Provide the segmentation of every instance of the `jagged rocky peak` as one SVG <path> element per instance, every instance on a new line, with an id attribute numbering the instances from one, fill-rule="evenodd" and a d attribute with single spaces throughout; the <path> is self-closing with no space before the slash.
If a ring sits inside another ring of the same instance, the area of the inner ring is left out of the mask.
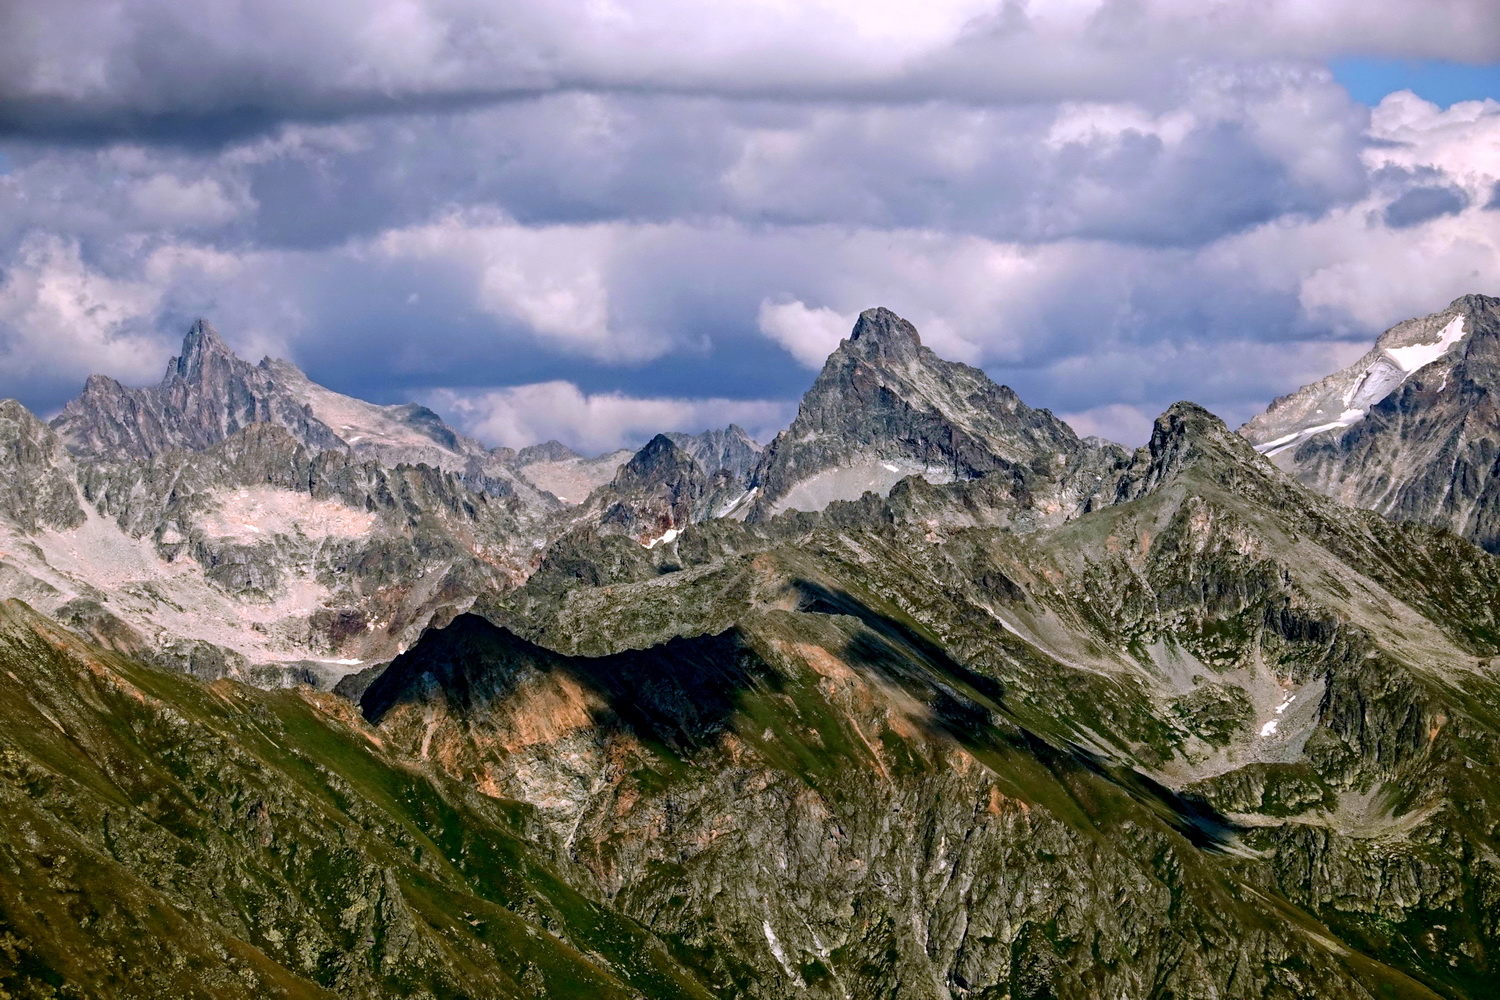
<path id="1" fill-rule="evenodd" d="M 188 330 L 180 354 L 169 361 L 163 379 L 156 387 L 127 388 L 111 378 L 91 376 L 82 395 L 68 404 L 52 424 L 74 454 L 107 459 L 149 459 L 176 448 L 201 451 L 251 423 L 274 422 L 290 429 L 301 442 L 321 448 L 336 447 L 342 443 L 332 430 L 312 416 L 304 404 L 282 389 L 272 371 L 245 362 L 231 351 L 211 325 L 200 319 Z"/>
<path id="2" fill-rule="evenodd" d="M 877 307 L 861 313 L 846 343 L 867 356 L 888 360 L 913 360 L 922 346 L 918 331 L 913 324 L 884 307 Z"/>
<path id="3" fill-rule="evenodd" d="M 1500 297 L 1466 294 L 1438 313 L 1402 322 L 1383 334 L 1354 365 L 1275 401 L 1268 410 L 1242 427 L 1240 433 L 1270 459 L 1307 486 L 1350 505 L 1371 509 L 1391 517 L 1445 527 L 1491 550 L 1500 551 L 1500 369 Z"/>
<path id="4" fill-rule="evenodd" d="M 1438 313 L 1403 321 L 1379 336 L 1371 350 L 1349 367 L 1274 401 L 1267 410 L 1246 423 L 1240 431 L 1256 448 L 1288 468 L 1292 452 L 1312 437 L 1338 435 L 1365 418 L 1369 411 L 1439 361 L 1451 362 L 1475 355 L 1496 356 L 1500 333 L 1500 299 L 1466 294 Z"/>
<path id="5" fill-rule="evenodd" d="M 179 355 L 171 359 L 159 385 L 132 389 L 104 376 L 90 376 L 81 395 L 68 404 L 52 424 L 71 452 L 82 457 L 111 461 L 152 459 L 177 448 L 201 452 L 251 424 L 270 423 L 284 428 L 296 441 L 313 450 L 343 450 L 386 465 L 423 464 L 464 474 L 474 488 L 498 495 L 514 495 L 544 511 L 556 505 L 510 469 L 505 459 L 453 430 L 436 413 L 418 404 L 376 405 L 319 386 L 288 360 L 266 358 L 254 365 L 237 356 L 208 322 L 200 319 L 189 328 Z"/>
<path id="6" fill-rule="evenodd" d="M 714 516 L 713 504 L 731 477 L 725 472 L 709 475 L 691 455 L 665 434 L 658 434 L 617 468 L 611 480 L 593 491 L 569 518 L 574 528 L 589 528 L 603 535 L 626 535 L 648 548 L 664 542 L 670 543 L 689 525 Z M 743 493 L 737 485 L 730 492 Z"/>
<path id="7" fill-rule="evenodd" d="M 727 470 L 737 480 L 747 480 L 764 450 L 744 429 L 733 423 L 725 428 L 710 430 L 696 434 L 674 433 L 666 435 L 674 444 L 694 458 L 708 475 Z"/>
<path id="8" fill-rule="evenodd" d="M 1066 424 L 1047 411 L 1026 406 L 1010 388 L 996 384 L 980 369 L 942 358 L 922 344 L 914 326 L 886 308 L 875 308 L 862 313 L 849 338 L 841 342 L 803 398 L 795 421 L 768 446 L 752 478 L 757 494 L 748 515 L 758 519 L 789 509 L 817 511 L 836 499 L 854 499 L 869 490 L 885 495 L 902 478 L 916 474 L 939 484 L 1023 466 L 1045 471 L 1064 468 L 1087 447 Z"/>
<path id="9" fill-rule="evenodd" d="M 1123 475 L 1118 486 L 1116 500 L 1124 502 L 1152 492 L 1193 466 L 1203 464 L 1211 466 L 1215 478 L 1243 483 L 1247 474 L 1258 478 L 1271 471 L 1248 442 L 1231 431 L 1221 419 L 1200 405 L 1189 401 L 1178 401 L 1156 418 L 1148 445 L 1137 450 L 1130 467 Z"/>
<path id="10" fill-rule="evenodd" d="M 617 488 L 627 489 L 679 482 L 691 477 L 695 471 L 701 472 L 691 455 L 679 447 L 665 434 L 657 434 L 638 451 L 618 471 L 613 482 Z"/>
<path id="11" fill-rule="evenodd" d="M 181 354 L 169 363 L 169 377 L 173 369 L 182 379 L 202 379 L 216 364 L 231 365 L 240 360 L 223 340 L 216 330 L 206 319 L 198 318 L 191 326 L 184 339 Z"/>

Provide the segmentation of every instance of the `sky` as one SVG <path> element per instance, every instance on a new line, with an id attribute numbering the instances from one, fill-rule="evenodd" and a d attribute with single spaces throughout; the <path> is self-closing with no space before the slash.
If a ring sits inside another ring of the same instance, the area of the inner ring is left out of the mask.
<path id="1" fill-rule="evenodd" d="M 519 446 L 554 437 L 589 453 L 641 443 L 655 433 L 740 423 L 763 440 L 790 420 L 800 396 L 861 309 L 883 304 L 912 320 L 938 354 L 976 365 L 1085 432 L 1140 445 L 1155 415 L 1180 398 L 1198 401 L 1237 426 L 1278 396 L 1353 361 L 1384 328 L 1471 292 L 1500 295 L 1500 23 L 1491 0 L 733 0 L 322 0 L 112 0 L 11 0 L 0 7 L 0 392 L 50 416 L 96 371 L 138 386 L 156 382 L 194 317 L 206 316 L 244 357 L 286 356 L 328 387 L 378 402 L 421 401 L 489 444 Z"/>

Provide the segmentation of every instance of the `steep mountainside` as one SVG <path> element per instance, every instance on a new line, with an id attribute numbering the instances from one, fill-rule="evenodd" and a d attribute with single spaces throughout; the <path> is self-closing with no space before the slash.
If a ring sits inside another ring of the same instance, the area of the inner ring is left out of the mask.
<path id="1" fill-rule="evenodd" d="M 1314 489 L 1352 505 L 1369 508 L 1398 519 L 1445 526 L 1493 551 L 1500 551 L 1500 357 L 1500 299 L 1471 295 L 1458 299 L 1441 313 L 1401 323 L 1380 337 L 1374 349 L 1349 368 L 1274 402 L 1268 411 L 1246 424 L 1241 433 L 1283 468 Z"/>
<path id="2" fill-rule="evenodd" d="M 746 528 L 722 521 L 686 529 L 670 558 L 619 539 L 564 540 L 528 584 L 497 605 L 423 637 L 363 697 L 383 737 L 471 785 L 532 802 L 590 888 L 664 936 L 696 943 L 711 987 L 733 995 L 884 996 L 1479 996 L 1496 975 L 1492 931 L 1500 917 L 1490 777 L 1500 746 L 1495 670 L 1499 573 L 1491 559 L 1458 539 L 1349 510 L 1297 488 L 1207 413 L 1186 404 L 1170 410 L 1118 484 L 1115 504 L 1025 536 L 995 527 L 981 484 L 905 482 L 890 495 Z"/>
<path id="3" fill-rule="evenodd" d="M 1193 403 L 1174 404 L 1135 453 L 1086 440 L 970 367 L 941 360 L 888 310 L 867 311 L 806 394 L 795 424 L 762 451 L 741 430 L 658 435 L 632 455 L 584 459 L 558 444 L 480 454 L 455 437 L 463 464 L 411 460 L 409 432 L 449 448 L 417 411 L 377 407 L 330 422 L 331 403 L 274 362 L 246 366 L 197 332 L 161 388 L 100 394 L 49 427 L 15 403 L 0 404 L 0 608 L 0 997 L 674 997 L 943 1000 L 1490 998 L 1500 972 L 1500 561 L 1443 524 L 1486 543 L 1500 421 L 1491 401 L 1500 300 L 1473 297 L 1389 332 L 1360 365 L 1280 402 L 1237 435 Z M 478 476 L 470 460 L 501 466 L 543 501 Z M 338 679 L 341 694 L 248 687 Z M 384 450 L 360 452 L 354 428 L 386 434 Z"/>
<path id="4" fill-rule="evenodd" d="M 267 693 L 222 681 L 211 684 L 133 664 L 79 639 L 15 601 L 0 603 L 0 995 L 18 998 L 383 998 L 709 997 L 667 945 L 639 926 L 567 886 L 527 840 L 533 826 L 526 806 L 463 789 L 394 755 L 337 698 L 304 692 Z"/>
<path id="5" fill-rule="evenodd" d="M 159 387 L 136 390 L 97 376 L 48 428 L 13 400 L 0 403 L 0 569 L 8 596 L 20 597 L 115 648 L 209 677 L 228 675 L 268 685 L 306 680 L 328 687 L 350 671 L 391 658 L 434 620 L 446 620 L 483 592 L 512 587 L 529 573 L 560 504 L 510 472 L 508 457 L 459 436 L 422 407 L 379 407 L 329 392 L 283 361 L 248 364 L 232 354 L 209 326 L 196 323 Z"/>
<path id="6" fill-rule="evenodd" d="M 666 435 L 671 441 L 697 461 L 706 473 L 711 476 L 721 471 L 728 471 L 736 482 L 748 482 L 764 450 L 742 427 L 732 424 L 723 429 L 706 431 L 696 434 L 673 433 Z"/>
<path id="7" fill-rule="evenodd" d="M 388 660 L 433 620 L 466 608 L 478 592 L 508 588 L 525 577 L 535 556 L 514 499 L 473 492 L 459 477 L 424 466 L 385 467 L 335 450 L 312 452 L 275 424 L 252 424 L 199 453 L 176 450 L 138 464 L 87 464 L 69 457 L 55 434 L 19 406 L 11 405 L 0 420 L 0 435 L 16 443 L 0 455 L 0 479 L 12 487 L 0 500 L 0 565 L 8 596 L 20 597 L 113 646 L 210 677 L 230 675 L 272 684 L 296 680 L 329 683 L 367 662 Z"/>
<path id="8" fill-rule="evenodd" d="M 946 482 L 997 473 L 1036 480 L 1039 488 L 1055 488 L 1060 480 L 1083 480 L 1079 467 L 1092 465 L 1097 456 L 1067 425 L 1047 411 L 1028 408 L 1009 388 L 997 385 L 976 368 L 942 359 L 922 345 L 914 326 L 886 309 L 863 312 L 850 336 L 833 353 L 802 401 L 795 421 L 768 446 L 752 477 L 756 494 L 747 510 L 752 518 L 764 518 L 788 509 L 818 511 L 834 500 L 855 499 L 868 489 L 884 495 L 900 479 L 917 474 L 931 482 Z"/>

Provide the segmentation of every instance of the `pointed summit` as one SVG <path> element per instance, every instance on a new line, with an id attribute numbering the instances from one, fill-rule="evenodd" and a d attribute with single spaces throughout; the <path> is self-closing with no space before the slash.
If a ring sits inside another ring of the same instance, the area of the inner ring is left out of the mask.
<path id="1" fill-rule="evenodd" d="M 1192 466 L 1211 467 L 1211 477 L 1227 484 L 1243 484 L 1252 479 L 1259 482 L 1272 474 L 1247 440 L 1231 431 L 1218 416 L 1196 403 L 1179 400 L 1156 418 L 1148 445 L 1137 451 L 1131 468 L 1126 471 L 1117 489 L 1116 502 L 1132 500 L 1154 491 Z"/>
<path id="2" fill-rule="evenodd" d="M 1016 468 L 1061 469 L 1086 448 L 1070 428 L 1047 411 L 1028 408 L 1009 388 L 995 384 L 981 369 L 943 359 L 923 345 L 914 326 L 886 308 L 875 308 L 862 313 L 850 337 L 835 350 L 802 400 L 796 420 L 767 447 L 753 477 L 758 493 L 749 516 L 759 519 L 789 509 L 818 511 L 834 500 L 856 499 L 868 490 L 885 495 L 900 479 L 916 474 L 938 484 Z"/>
<path id="3" fill-rule="evenodd" d="M 648 548 L 664 540 L 669 542 L 688 525 L 704 518 L 707 512 L 701 508 L 709 489 L 709 478 L 692 456 L 677 446 L 666 434 L 657 434 L 619 469 L 611 482 L 594 493 L 584 505 L 586 516 L 596 518 L 601 534 L 627 534 Z"/>
<path id="4" fill-rule="evenodd" d="M 849 345 L 856 345 L 865 354 L 880 358 L 907 360 L 914 358 L 922 346 L 919 334 L 913 324 L 883 306 L 862 311 L 848 340 Z"/>
<path id="5" fill-rule="evenodd" d="M 428 409 L 415 405 L 379 406 L 338 394 L 314 383 L 292 363 L 273 359 L 252 365 L 235 354 L 208 321 L 199 318 L 187 331 L 180 354 L 171 360 L 159 385 L 132 389 L 104 376 L 90 376 L 82 395 L 69 403 L 51 425 L 74 454 L 109 460 L 150 459 L 176 449 L 201 451 L 254 424 L 275 424 L 312 451 L 347 450 L 391 464 L 420 463 L 472 474 L 485 491 L 516 492 L 511 484 L 515 477 L 477 443 L 460 437 Z"/>
<path id="6" fill-rule="evenodd" d="M 184 338 L 181 355 L 173 361 L 180 374 L 187 376 L 200 371 L 209 358 L 235 358 L 234 353 L 222 339 L 214 327 L 206 319 L 198 318 L 192 325 Z"/>

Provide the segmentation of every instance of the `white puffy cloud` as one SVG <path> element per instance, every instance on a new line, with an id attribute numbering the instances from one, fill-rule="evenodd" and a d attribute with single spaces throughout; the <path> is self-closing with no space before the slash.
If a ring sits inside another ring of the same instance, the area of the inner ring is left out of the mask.
<path id="1" fill-rule="evenodd" d="M 146 282 L 113 280 L 92 269 L 83 261 L 78 244 L 55 236 L 32 236 L 16 251 L 0 282 L 0 357 L 9 380 L 70 385 L 76 392 L 88 374 L 103 371 L 128 380 L 159 373 L 159 344 L 152 329 L 139 321 L 151 315 L 159 302 L 160 291 Z"/>
<path id="2" fill-rule="evenodd" d="M 637 446 L 656 433 L 676 431 L 692 432 L 737 423 L 764 441 L 789 419 L 793 408 L 783 401 L 736 400 L 707 398 L 637 398 L 614 392 L 588 394 L 567 381 L 552 381 L 481 392 L 435 390 L 424 398 L 428 405 L 455 418 L 468 432 L 486 441 L 518 448 L 556 438 L 585 453 L 601 453 L 627 446 Z"/>
<path id="3" fill-rule="evenodd" d="M 855 314 L 841 314 L 825 307 L 810 308 L 800 301 L 778 302 L 763 300 L 759 308 L 757 321 L 760 331 L 780 344 L 800 362 L 809 368 L 820 368 L 828 356 L 851 331 L 855 318 Z"/>
<path id="4" fill-rule="evenodd" d="M 143 223 L 168 228 L 221 226 L 251 208 L 245 201 L 232 198 L 217 179 L 201 178 L 186 181 L 170 173 L 156 173 L 133 185 L 129 196 L 131 204 L 139 214 Z"/>
<path id="5" fill-rule="evenodd" d="M 1277 394 L 1339 366 L 1385 326 L 1469 291 L 1500 292 L 1495 199 L 1500 187 L 1500 103 L 1474 101 L 1443 110 L 1403 93 L 1371 110 L 1353 103 L 1318 60 L 1345 53 L 1484 59 L 1500 57 L 1492 0 L 1031 0 L 912 4 L 727 0 L 709 16 L 679 0 L 563 5 L 553 1 L 377 0 L 373 3 L 239 0 L 192 9 L 177 0 L 128 0 L 80 13 L 78 0 L 0 4 L 0 391 L 49 407 L 92 369 L 138 381 L 153 378 L 192 317 L 207 314 L 243 352 L 287 355 L 339 389 L 393 402 L 444 390 L 451 409 L 492 440 L 521 444 L 553 435 L 603 448 L 662 428 L 722 425 L 725 406 L 783 414 L 861 309 L 884 304 L 913 320 L 938 354 L 973 363 L 1093 432 L 1138 443 L 1156 411 L 1191 397 L 1239 421 Z"/>

